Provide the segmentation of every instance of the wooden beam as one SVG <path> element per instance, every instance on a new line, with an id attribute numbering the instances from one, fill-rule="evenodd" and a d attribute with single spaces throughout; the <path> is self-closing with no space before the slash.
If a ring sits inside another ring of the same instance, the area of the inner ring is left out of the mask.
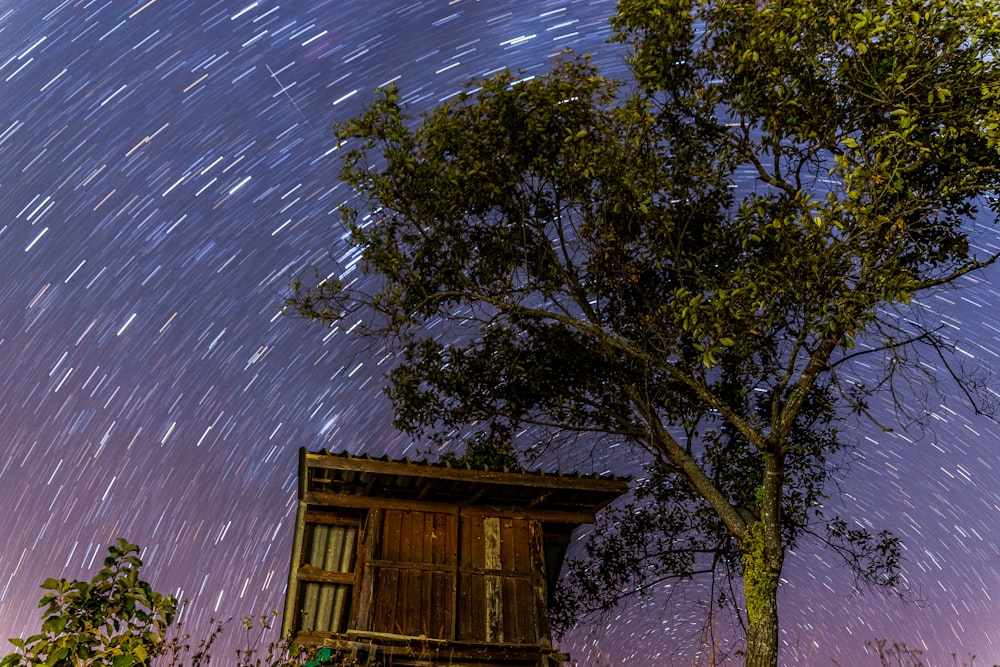
<path id="1" fill-rule="evenodd" d="M 542 491 L 533 499 L 524 506 L 529 509 L 537 506 L 552 496 L 555 492 L 555 490 L 551 489 L 550 490 Z"/>
<path id="2" fill-rule="evenodd" d="M 544 539 L 542 526 L 533 521 L 529 526 L 530 535 L 529 554 L 531 561 L 531 586 L 534 606 L 533 613 L 535 639 L 541 645 L 551 648 L 551 629 L 548 614 L 548 597 L 544 551 Z"/>
<path id="3" fill-rule="evenodd" d="M 314 509 L 307 509 L 304 514 L 303 521 L 306 524 L 341 525 L 360 527 L 361 522 L 356 509 L 351 509 L 350 513 L 340 514 L 336 514 L 328 512 L 318 511 Z"/>
<path id="4" fill-rule="evenodd" d="M 455 510 L 456 503 L 432 501 L 425 501 L 317 491 L 312 491 L 305 494 L 304 500 L 313 512 L 317 506 L 326 506 L 336 508 L 384 509 L 411 510 L 448 513 Z M 469 506 L 457 503 L 461 514 L 525 519 L 568 524 L 595 523 L 595 513 L 587 510 L 575 511 L 547 510 L 484 506 Z"/>
<path id="5" fill-rule="evenodd" d="M 454 523 L 454 540 L 453 547 L 455 551 L 455 555 L 451 581 L 452 585 L 452 589 L 450 593 L 450 601 L 452 605 L 451 624 L 449 631 L 449 638 L 454 641 L 458 636 L 458 622 L 460 611 L 459 583 L 460 577 L 460 569 L 462 558 L 461 550 L 462 546 L 462 522 L 460 513 L 458 507 L 453 507 L 452 512 Z"/>
<path id="6" fill-rule="evenodd" d="M 355 589 L 358 595 L 357 613 L 355 627 L 366 630 L 370 629 L 373 621 L 375 584 L 374 577 L 374 563 L 377 546 L 381 539 L 383 513 L 381 509 L 375 508 L 369 512 L 363 527 L 362 540 L 357 570 L 359 577 L 358 581 L 359 587 Z"/>
<path id="7" fill-rule="evenodd" d="M 526 572 L 522 573 L 516 573 L 497 565 L 481 567 L 466 565 L 460 565 L 456 567 L 454 563 L 429 563 L 394 560 L 376 559 L 371 562 L 376 568 L 390 568 L 426 572 L 433 572 L 450 573 L 454 571 L 460 574 L 470 574 L 490 576 L 498 576 L 513 579 L 523 579 L 528 580 L 532 575 Z M 545 572 L 543 568 L 538 572 Z"/>
<path id="8" fill-rule="evenodd" d="M 309 564 L 306 564 L 298 569 L 297 576 L 299 581 L 339 584 L 345 584 L 353 586 L 355 583 L 355 572 L 337 572 L 325 570 Z"/>
<path id="9" fill-rule="evenodd" d="M 434 490 L 438 483 L 438 479 L 432 479 L 426 483 L 419 493 L 417 497 L 418 500 L 425 500 L 427 496 Z"/>
<path id="10" fill-rule="evenodd" d="M 306 504 L 300 499 L 297 504 L 295 529 L 293 536 L 293 544 L 290 562 L 284 612 L 282 620 L 282 636 L 289 636 L 298 626 L 298 583 L 297 572 L 302 563 L 302 556 L 305 526 L 304 517 L 306 510 Z"/>
<path id="11" fill-rule="evenodd" d="M 483 470 L 474 470 L 434 465 L 347 457 L 306 452 L 306 462 L 310 467 L 408 477 L 428 477 L 436 479 L 502 485 L 589 491 L 619 495 L 628 490 L 628 480 L 581 476 L 568 476 L 538 473 L 503 472 Z"/>

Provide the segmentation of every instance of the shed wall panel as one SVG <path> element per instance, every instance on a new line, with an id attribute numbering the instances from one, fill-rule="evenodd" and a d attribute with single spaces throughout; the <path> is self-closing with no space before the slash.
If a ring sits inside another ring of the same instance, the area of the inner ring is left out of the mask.
<path id="1" fill-rule="evenodd" d="M 475 516 L 463 516 L 461 522 L 458 639 L 469 641 L 535 643 L 543 639 L 543 630 L 547 626 L 537 604 L 536 588 L 544 584 L 540 573 L 534 570 L 541 561 L 536 535 L 540 529 L 534 522 L 522 519 Z"/>
<path id="2" fill-rule="evenodd" d="M 457 517 L 453 514 L 417 511 L 385 510 L 381 544 L 373 568 L 374 607 L 373 630 L 403 635 L 451 639 L 455 620 Z"/>

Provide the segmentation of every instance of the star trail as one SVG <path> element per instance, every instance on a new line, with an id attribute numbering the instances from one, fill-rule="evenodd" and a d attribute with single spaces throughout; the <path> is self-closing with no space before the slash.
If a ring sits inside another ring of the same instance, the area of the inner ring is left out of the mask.
<path id="1" fill-rule="evenodd" d="M 208 619 L 255 615 L 282 608 L 294 516 L 296 452 L 300 446 L 395 456 L 418 456 L 417 446 L 391 429 L 391 409 L 381 393 L 391 354 L 350 336 L 350 324 L 326 331 L 280 314 L 289 281 L 319 265 L 353 273 L 359 260 L 338 223 L 336 208 L 349 194 L 336 178 L 339 155 L 330 124 L 361 112 L 377 87 L 396 82 L 409 109 L 420 112 L 459 93 L 462 82 L 507 68 L 535 76 L 563 49 L 593 53 L 607 75 L 626 77 L 621 49 L 607 44 L 614 0 L 435 0 L 347 2 L 246 0 L 0 0 L 0 381 L 0 428 L 7 441 L 0 454 L 0 638 L 23 636 L 38 627 L 39 582 L 50 576 L 88 579 L 115 537 L 123 537 L 144 547 L 145 575 L 161 591 L 189 599 L 182 616 L 190 632 L 208 627 Z M 929 430 L 882 432 L 867 424 L 857 434 L 860 456 L 845 483 L 844 513 L 875 529 L 896 529 L 906 544 L 905 577 L 920 603 L 852 592 L 851 581 L 828 552 L 810 543 L 788 557 L 783 597 L 783 661 L 791 665 L 874 664 L 863 643 L 881 636 L 924 649 L 935 662 L 974 652 L 982 664 L 1000 663 L 1000 493 L 996 481 L 998 425 L 931 393 Z M 585 623 L 562 644 L 582 664 L 688 665 L 696 658 L 702 633 L 701 610 L 682 598 L 632 602 L 611 618 Z M 990 274 L 965 280 L 961 288 L 918 304 L 953 331 L 970 366 L 995 363 L 1000 351 L 1000 320 Z M 631 471 L 634 461 L 616 459 L 613 450 L 606 460 L 561 461 L 582 472 Z M 995 249 L 995 231 L 987 227 L 977 240 Z"/>

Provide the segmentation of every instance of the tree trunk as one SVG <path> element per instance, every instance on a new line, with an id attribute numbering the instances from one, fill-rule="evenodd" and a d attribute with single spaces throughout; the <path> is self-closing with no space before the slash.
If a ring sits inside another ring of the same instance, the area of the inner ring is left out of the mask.
<path id="1" fill-rule="evenodd" d="M 761 586 L 753 591 L 748 592 L 748 621 L 746 666 L 751 667 L 778 667 L 778 617 L 776 599 L 777 585 Z M 752 607 L 749 601 L 751 594 L 756 600 Z"/>
<path id="2" fill-rule="evenodd" d="M 777 667 L 779 634 L 777 593 L 783 555 L 768 554 L 765 544 L 763 523 L 758 521 L 748 529 L 741 543 L 744 581 L 744 590 L 748 623 L 746 663 L 747 667 Z"/>

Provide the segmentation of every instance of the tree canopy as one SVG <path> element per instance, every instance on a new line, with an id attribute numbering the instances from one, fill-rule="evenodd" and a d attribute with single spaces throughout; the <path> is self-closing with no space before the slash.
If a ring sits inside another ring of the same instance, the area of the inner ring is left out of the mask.
<path id="1" fill-rule="evenodd" d="M 357 192 L 342 212 L 362 255 L 362 276 L 296 284 L 288 303 L 299 313 L 332 325 L 343 321 L 394 343 L 401 361 L 390 373 L 389 389 L 399 429 L 442 442 L 462 433 L 524 445 L 550 440 L 628 443 L 648 452 L 654 462 L 635 503 L 596 533 L 590 566 L 581 568 L 562 597 L 567 621 L 581 610 L 603 607 L 659 578 L 723 570 L 742 580 L 739 609 L 746 624 L 748 665 L 776 665 L 778 657 L 777 589 L 786 551 L 819 524 L 828 524 L 824 537 L 864 579 L 889 586 L 895 582 L 899 543 L 824 514 L 822 502 L 847 440 L 840 425 L 851 412 L 865 415 L 870 395 L 886 390 L 906 409 L 896 383 L 928 368 L 916 362 L 921 349 L 946 356 L 949 344 L 910 303 L 996 261 L 999 255 L 977 250 L 977 222 L 996 217 L 1000 162 L 1000 15 L 987 0 L 619 0 L 614 39 L 627 44 L 632 81 L 606 80 L 586 57 L 561 56 L 546 75 L 524 78 L 502 71 L 416 119 L 408 115 L 394 86 L 379 91 L 367 112 L 336 127 L 346 149 L 340 176 Z M 965 377 L 950 375 L 979 408 Z"/>

